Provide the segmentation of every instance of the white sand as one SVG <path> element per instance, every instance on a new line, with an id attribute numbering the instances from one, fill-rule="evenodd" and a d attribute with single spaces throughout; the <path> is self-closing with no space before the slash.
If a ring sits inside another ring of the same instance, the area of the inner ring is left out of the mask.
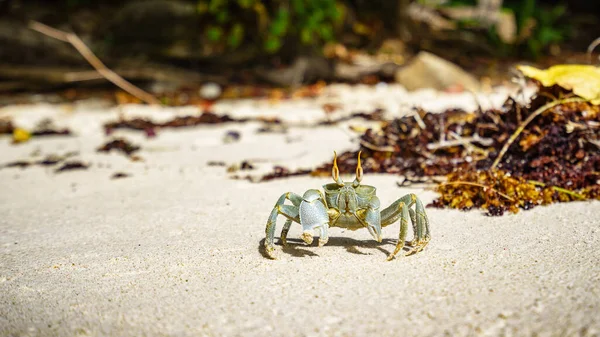
<path id="1" fill-rule="evenodd" d="M 79 133 L 77 137 L 36 139 L 18 146 L 10 145 L 8 137 L 0 138 L 0 164 L 26 158 L 37 148 L 44 154 L 80 151 L 79 158 L 92 164 L 91 169 L 56 174 L 49 168 L 0 169 L 0 336 L 69 336 L 78 335 L 145 336 L 367 336 L 600 336 L 600 201 L 552 205 L 498 218 L 487 217 L 478 212 L 428 209 L 433 239 L 423 253 L 389 262 L 384 261 L 398 235 L 398 224 L 384 228 L 384 244 L 374 243 L 367 231 L 331 230 L 329 243 L 323 247 L 305 246 L 298 241 L 299 226 L 293 226 L 289 236 L 295 246 L 284 251 L 277 245 L 278 261 L 266 260 L 259 250 L 267 217 L 280 193 L 291 191 L 300 193 L 309 188 L 317 188 L 330 180 L 302 177 L 257 184 L 229 179 L 223 167 L 206 166 L 208 161 L 221 160 L 232 163 L 248 158 L 269 159 L 262 168 L 275 164 L 307 168 L 331 158 L 331 152 L 355 148 L 351 134 L 342 127 L 292 128 L 288 134 L 254 134 L 257 124 L 207 126 L 182 130 L 160 131 L 157 139 L 146 140 L 140 133 L 118 132 L 144 147 L 140 154 L 146 162 L 132 162 L 119 154 L 97 154 L 95 148 L 106 142 L 100 127 L 103 120 L 114 118 L 117 112 L 84 106 L 66 109 L 49 106 L 10 107 L 0 110 L 0 115 L 17 115 L 22 123 L 32 123 L 41 113 L 53 116 Z M 385 206 L 406 193 L 416 192 L 426 204 L 435 198 L 435 192 L 396 187 L 397 176 L 366 175 L 364 183 L 375 185 Z M 222 144 L 220 139 L 227 130 L 239 130 L 242 135 L 240 143 Z M 133 174 L 129 179 L 109 180 L 117 170 Z"/>

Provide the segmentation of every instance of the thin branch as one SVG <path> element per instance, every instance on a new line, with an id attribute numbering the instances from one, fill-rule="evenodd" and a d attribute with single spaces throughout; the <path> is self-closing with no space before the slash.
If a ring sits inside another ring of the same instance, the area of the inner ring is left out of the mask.
<path id="1" fill-rule="evenodd" d="M 88 63 L 94 67 L 98 73 L 111 82 L 132 95 L 149 104 L 160 104 L 159 100 L 152 95 L 135 86 L 105 66 L 85 44 L 78 36 L 72 33 L 67 33 L 56 29 L 35 21 L 31 21 L 29 25 L 30 28 L 50 37 L 69 43 L 85 58 Z"/>
<path id="2" fill-rule="evenodd" d="M 595 48 L 600 45 L 600 37 L 598 37 L 589 45 L 587 50 L 588 58 L 588 63 L 591 64 L 592 64 L 592 55 Z"/>
<path id="3" fill-rule="evenodd" d="M 472 144 L 467 138 L 463 138 L 459 135 L 456 133 L 450 130 L 449 135 L 452 137 L 457 141 L 459 141 L 465 148 L 469 154 L 476 152 L 486 156 L 487 158 L 488 154 L 488 151 L 480 148 Z M 474 134 L 476 135 L 469 140 L 474 141 L 480 142 L 482 144 L 486 141 L 482 142 L 481 139 L 477 133 Z M 490 146 L 492 142 L 493 144 L 493 140 L 489 139 L 488 143 Z"/>
<path id="4" fill-rule="evenodd" d="M 426 130 L 426 125 L 420 115 L 420 109 L 415 109 L 413 113 L 413 116 L 416 121 L 418 125 L 422 130 Z"/>
<path id="5" fill-rule="evenodd" d="M 31 21 L 29 25 L 30 28 L 39 32 L 55 39 L 60 40 L 64 42 L 69 42 L 68 37 L 69 33 L 64 32 L 43 24 L 39 22 L 35 21 Z"/>
<path id="6" fill-rule="evenodd" d="M 570 99 L 555 100 L 546 104 L 539 108 L 530 115 L 517 129 L 511 136 L 504 145 L 499 154 L 490 168 L 490 170 L 494 170 L 500 162 L 510 146 L 518 137 L 530 122 L 538 116 L 550 109 L 558 105 L 563 104 L 574 102 L 585 102 L 585 100 L 581 98 L 568 98 Z"/>

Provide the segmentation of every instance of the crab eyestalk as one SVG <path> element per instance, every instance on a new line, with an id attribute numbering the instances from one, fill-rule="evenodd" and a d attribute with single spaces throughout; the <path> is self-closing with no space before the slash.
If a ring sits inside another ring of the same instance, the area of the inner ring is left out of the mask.
<path id="1" fill-rule="evenodd" d="M 358 161 L 356 171 L 356 177 L 353 183 L 353 186 L 355 187 L 359 186 L 363 176 L 363 169 L 362 169 L 360 156 L 362 151 L 359 151 L 358 156 Z"/>
<path id="2" fill-rule="evenodd" d="M 337 165 L 337 154 L 334 150 L 334 157 L 332 171 L 332 177 L 337 184 L 341 186 L 345 185 L 344 184 L 342 180 L 340 179 L 339 174 L 339 169 Z"/>

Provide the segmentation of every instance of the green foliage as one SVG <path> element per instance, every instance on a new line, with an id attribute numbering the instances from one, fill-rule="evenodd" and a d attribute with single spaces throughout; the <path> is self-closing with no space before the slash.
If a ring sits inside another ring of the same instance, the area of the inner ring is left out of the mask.
<path id="1" fill-rule="evenodd" d="M 310 46 L 320 46 L 325 42 L 334 40 L 337 26 L 341 23 L 344 14 L 343 7 L 335 0 L 295 0 L 268 2 L 264 0 L 199 0 L 196 4 L 198 14 L 202 17 L 202 22 L 208 22 L 202 28 L 206 37 L 210 43 L 232 49 L 238 48 L 246 42 L 251 43 L 259 42 L 263 46 L 263 50 L 269 53 L 277 53 L 285 43 L 295 44 L 299 43 Z"/>
<path id="2" fill-rule="evenodd" d="M 206 35 L 207 37 L 211 42 L 215 42 L 220 41 L 223 34 L 223 32 L 221 28 L 220 27 L 212 26 L 206 30 Z"/>
<path id="3" fill-rule="evenodd" d="M 228 38 L 227 42 L 229 47 L 234 49 L 238 47 L 241 43 L 243 41 L 244 35 L 244 30 L 243 25 L 239 23 L 235 23 L 231 29 Z"/>
<path id="4" fill-rule="evenodd" d="M 564 5 L 554 5 L 550 7 L 546 7 L 534 0 L 504 0 L 502 11 L 515 14 L 517 23 L 517 36 L 522 38 L 521 40 L 517 39 L 516 45 L 508 45 L 501 41 L 495 27 L 491 26 L 488 32 L 488 37 L 492 45 L 497 48 L 499 53 L 504 55 L 518 52 L 524 48 L 530 56 L 537 57 L 541 55 L 551 45 L 563 42 L 571 34 L 571 29 L 568 23 L 563 23 L 568 8 Z M 472 0 L 452 0 L 445 6 L 476 6 L 478 1 Z M 470 19 L 458 22 L 459 28 L 466 29 L 477 27 L 478 23 L 476 19 Z"/>
<path id="5" fill-rule="evenodd" d="M 571 33 L 571 28 L 568 23 L 564 21 L 567 10 L 567 6 L 559 4 L 548 7 L 544 6 L 535 0 L 519 0 L 517 1 L 506 1 L 505 6 L 514 12 L 516 16 L 518 29 L 518 35 L 524 39 L 518 43 L 518 47 L 524 47 L 529 55 L 535 58 L 539 57 L 551 45 L 560 43 L 566 40 Z"/>
<path id="6" fill-rule="evenodd" d="M 531 37 L 526 41 L 530 52 L 535 57 L 539 56 L 546 47 L 558 43 L 563 42 L 570 33 L 569 27 L 558 23 L 562 19 L 566 12 L 566 6 L 559 6 L 561 5 L 548 9 L 542 9 L 535 12 L 534 18 L 536 19 L 537 25 Z"/>

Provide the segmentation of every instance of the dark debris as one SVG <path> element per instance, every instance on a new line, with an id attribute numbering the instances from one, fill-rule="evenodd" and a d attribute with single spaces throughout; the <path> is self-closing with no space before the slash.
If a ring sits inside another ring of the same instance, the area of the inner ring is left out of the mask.
<path id="1" fill-rule="evenodd" d="M 32 165 L 34 165 L 34 163 L 28 161 L 18 160 L 20 161 L 16 161 L 5 164 L 3 167 L 8 168 L 26 168 Z"/>
<path id="2" fill-rule="evenodd" d="M 119 138 L 120 139 L 115 139 L 105 144 L 97 149 L 98 152 L 103 152 L 107 153 L 115 150 L 123 153 L 128 156 L 131 156 L 135 152 L 140 150 L 140 146 L 134 145 L 125 139 Z"/>
<path id="3" fill-rule="evenodd" d="M 47 136 L 62 135 L 62 136 L 69 135 L 73 135 L 69 128 L 57 128 L 50 119 L 44 119 L 38 123 L 38 125 L 31 132 L 31 136 L 37 136 L 35 137 L 43 136 Z M 13 124 L 11 120 L 4 119 L 0 119 L 0 134 L 12 134 L 16 128 Z"/>
<path id="4" fill-rule="evenodd" d="M 111 179 L 116 180 L 114 179 L 119 179 L 126 178 L 131 176 L 131 174 L 122 172 L 115 172 L 111 177 Z"/>
<path id="5" fill-rule="evenodd" d="M 246 120 L 236 120 L 226 115 L 220 116 L 211 112 L 205 112 L 198 116 L 189 116 L 177 117 L 164 123 L 156 123 L 147 119 L 137 118 L 127 120 L 123 119 L 115 122 L 106 123 L 104 126 L 106 134 L 111 134 L 114 129 L 128 129 L 145 131 L 148 137 L 152 137 L 156 136 L 156 130 L 162 128 L 172 128 L 189 127 L 206 124 L 218 124 L 236 121 L 241 122 Z"/>
<path id="6" fill-rule="evenodd" d="M 71 161 L 63 163 L 59 168 L 58 167 L 55 171 L 56 173 L 74 170 L 84 170 L 89 168 L 89 165 L 84 163 L 80 161 Z"/>
<path id="7" fill-rule="evenodd" d="M 255 122 L 260 122 L 265 125 L 256 131 L 259 133 L 266 133 L 271 132 L 284 133 L 287 129 L 280 119 L 272 117 L 267 117 L 241 118 L 237 119 L 224 115 L 220 115 L 210 112 L 205 112 L 198 116 L 189 116 L 177 117 L 165 123 L 157 123 L 150 120 L 141 118 L 127 119 L 122 119 L 118 121 L 104 124 L 105 134 L 110 135 L 116 129 L 126 129 L 144 131 L 148 137 L 155 137 L 158 129 L 165 128 L 170 128 L 191 127 L 199 125 L 228 123 L 230 122 L 243 123 L 252 121 Z M 384 110 L 377 109 L 370 113 L 358 112 L 348 116 L 316 123 L 316 125 L 332 125 L 355 118 L 360 118 L 370 121 L 382 121 Z M 234 140 L 239 139 L 234 134 Z"/>
<path id="8" fill-rule="evenodd" d="M 44 119 L 38 123 L 38 124 L 31 133 L 32 136 L 50 136 L 59 135 L 66 136 L 73 135 L 69 128 L 57 128 L 51 119 Z"/>
<path id="9" fill-rule="evenodd" d="M 77 152 L 69 152 L 63 155 L 50 154 L 40 160 L 36 161 L 28 160 L 30 161 L 24 160 L 20 160 L 13 162 L 8 163 L 0 167 L 1 168 L 12 168 L 16 167 L 21 168 L 26 168 L 32 166 L 53 166 L 64 161 L 69 158 L 74 156 L 78 154 Z"/>
<path id="10" fill-rule="evenodd" d="M 261 178 L 260 181 L 268 181 L 273 180 L 279 178 L 295 176 L 298 176 L 310 174 L 313 171 L 309 169 L 302 169 L 294 171 L 290 171 L 290 170 L 284 167 L 279 166 L 275 166 L 273 172 L 266 175 Z"/>
<path id="11" fill-rule="evenodd" d="M 0 134 L 12 134 L 15 128 L 14 127 L 11 120 L 4 119 L 0 119 Z"/>

